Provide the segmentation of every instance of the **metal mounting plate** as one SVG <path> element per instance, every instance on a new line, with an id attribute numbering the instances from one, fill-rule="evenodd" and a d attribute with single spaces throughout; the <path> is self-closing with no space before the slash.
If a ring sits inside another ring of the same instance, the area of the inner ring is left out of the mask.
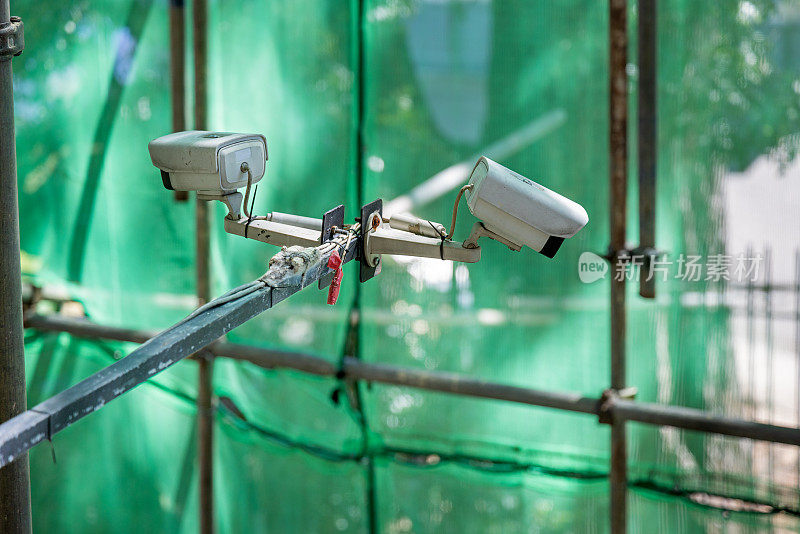
<path id="1" fill-rule="evenodd" d="M 331 230 L 334 226 L 340 229 L 344 228 L 345 210 L 344 205 L 340 205 L 324 213 L 322 220 L 322 228 L 320 240 L 320 244 L 330 241 L 333 237 Z M 333 279 L 335 273 L 332 271 L 320 277 L 318 284 L 319 289 L 323 289 L 330 285 Z"/>
<path id="2" fill-rule="evenodd" d="M 361 228 L 360 233 L 362 238 L 361 243 L 359 260 L 360 262 L 360 282 L 364 282 L 372 278 L 376 275 L 376 271 L 380 268 L 380 259 L 375 267 L 371 267 L 366 261 L 364 250 L 364 237 L 369 228 L 367 228 L 367 223 L 371 214 L 377 211 L 382 217 L 382 199 L 377 199 L 365 205 L 361 209 Z"/>

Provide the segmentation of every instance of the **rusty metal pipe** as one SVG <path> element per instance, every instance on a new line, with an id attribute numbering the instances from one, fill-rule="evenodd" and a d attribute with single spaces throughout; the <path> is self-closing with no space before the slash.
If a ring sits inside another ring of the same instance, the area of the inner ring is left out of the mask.
<path id="1" fill-rule="evenodd" d="M 610 258 L 615 262 L 626 248 L 627 182 L 627 131 L 628 109 L 627 49 L 628 45 L 627 26 L 627 0 L 609 0 L 609 138 L 610 184 L 609 206 L 610 218 Z M 610 524 L 612 534 L 622 534 L 626 533 L 627 505 L 627 468 L 626 431 L 624 421 L 612 419 L 610 454 Z M 626 388 L 626 324 L 625 279 L 619 280 L 615 275 L 611 278 L 610 317 L 611 340 L 610 355 L 611 388 L 616 391 Z"/>
<path id="2" fill-rule="evenodd" d="M 640 297 L 655 299 L 655 276 L 649 279 L 649 271 L 655 249 L 655 220 L 656 198 L 657 154 L 657 61 L 656 49 L 657 27 L 657 0 L 638 0 L 638 28 L 637 32 L 638 80 L 637 112 L 638 134 L 637 148 L 638 152 L 639 216 L 639 248 L 645 256 L 640 279 Z"/>
<path id="3" fill-rule="evenodd" d="M 213 371 L 213 356 L 198 359 L 197 437 L 198 442 L 199 492 L 199 506 L 198 510 L 201 534 L 210 534 L 215 531 L 213 489 L 213 417 L 212 413 Z M 208 9 L 207 0 L 194 0 L 193 9 L 194 96 L 194 129 L 203 130 L 207 128 L 207 53 Z M 196 199 L 196 287 L 198 300 L 201 305 L 210 300 L 210 243 L 208 202 Z"/>
<path id="4" fill-rule="evenodd" d="M 613 419 L 662 426 L 670 426 L 683 429 L 800 446 L 800 429 L 725 417 L 696 409 L 615 398 L 608 399 L 589 397 L 569 392 L 551 392 L 484 381 L 460 374 L 429 371 L 363 361 L 346 356 L 342 370 L 346 378 L 411 387 L 459 395 L 504 401 L 600 416 L 602 408 Z M 319 356 L 305 353 L 273 350 L 221 341 L 206 346 L 215 356 L 247 361 L 266 369 L 286 368 L 323 376 L 336 376 L 340 371 L 339 367 Z M 27 328 L 55 332 L 66 332 L 79 337 L 138 342 L 148 340 L 152 332 L 98 325 L 83 319 L 74 319 L 55 316 L 30 316 L 25 323 Z"/>
<path id="5" fill-rule="evenodd" d="M 185 0 L 169 0 L 169 35 L 170 57 L 170 84 L 172 115 L 171 125 L 174 132 L 186 130 L 185 102 Z M 189 197 L 187 191 L 174 191 L 175 200 L 183 202 L 187 201 Z"/>

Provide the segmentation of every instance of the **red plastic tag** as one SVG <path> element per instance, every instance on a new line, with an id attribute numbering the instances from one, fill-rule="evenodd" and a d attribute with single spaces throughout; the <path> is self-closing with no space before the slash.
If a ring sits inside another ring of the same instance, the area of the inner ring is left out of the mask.
<path id="1" fill-rule="evenodd" d="M 329 288 L 327 303 L 330 305 L 334 305 L 338 299 L 343 273 L 341 268 L 342 260 L 337 250 L 334 250 L 328 259 L 327 266 L 335 271 L 334 278 Z"/>

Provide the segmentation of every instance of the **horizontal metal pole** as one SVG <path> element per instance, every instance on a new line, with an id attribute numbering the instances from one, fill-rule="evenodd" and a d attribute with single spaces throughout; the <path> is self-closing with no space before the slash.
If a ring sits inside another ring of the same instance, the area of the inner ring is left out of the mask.
<path id="1" fill-rule="evenodd" d="M 676 406 L 671 406 L 625 400 L 615 400 L 612 410 L 614 418 L 662 426 L 671 426 L 687 430 L 691 430 L 793 445 L 800 445 L 800 428 L 788 427 L 766 424 L 721 416 L 694 409 Z"/>
<path id="2" fill-rule="evenodd" d="M 247 361 L 259 366 L 270 369 L 279 368 L 289 368 L 312 374 L 323 376 L 335 376 L 339 370 L 336 365 L 318 356 L 288 351 L 269 350 L 256 347 L 225 342 L 214 345 L 212 351 L 215 356 Z"/>
<path id="3" fill-rule="evenodd" d="M 156 336 L 157 332 L 106 326 L 100 325 L 84 319 L 71 318 L 53 314 L 55 315 L 33 315 L 24 318 L 24 328 L 52 332 L 65 332 L 77 337 L 88 338 L 97 338 L 138 343 L 143 343 Z"/>
<path id="4" fill-rule="evenodd" d="M 348 377 L 369 381 L 407 386 L 439 392 L 506 401 L 596 415 L 598 411 L 598 399 L 585 397 L 578 394 L 549 392 L 477 380 L 459 374 L 418 370 L 382 364 L 368 363 L 348 356 L 345 360 L 344 371 Z"/>
<path id="5" fill-rule="evenodd" d="M 208 346 L 208 350 L 216 356 L 248 361 L 264 368 L 289 367 L 312 374 L 323 375 L 335 375 L 338 369 L 331 363 L 316 356 L 288 351 L 269 350 L 247 345 L 224 342 L 215 342 Z M 65 332 L 77 337 L 92 339 L 100 339 L 138 343 L 143 343 L 158 334 L 153 332 L 100 325 L 84 319 L 71 318 L 54 315 L 34 315 L 26 318 L 24 322 L 25 328 L 51 332 Z"/>
<path id="6" fill-rule="evenodd" d="M 212 344 L 223 335 L 331 272 L 324 259 L 308 267 L 304 273 L 298 274 L 282 265 L 271 267 L 265 282 L 240 288 L 238 293 L 229 292 L 147 341 L 124 358 L 0 425 L 0 468 L 6 465 L 38 443 L 54 435 L 79 419 L 103 407 L 106 403 L 123 394 L 182 359 Z M 343 255 L 344 262 L 354 259 L 361 242 L 360 237 L 352 240 Z M 146 336 L 128 329 L 117 329 L 118 337 L 133 341 Z M 89 333 L 86 324 L 71 325 L 76 332 L 84 335 Z M 44 325 L 43 319 L 29 318 L 28 323 Z"/>
<path id="7" fill-rule="evenodd" d="M 168 329 L 145 343 L 122 359 L 16 417 L 0 425 L 0 467 L 10 463 L 16 457 L 41 441 L 48 439 L 74 422 L 100 408 L 110 401 L 126 392 L 185 357 L 198 351 L 223 335 L 271 306 L 274 288 L 263 287 L 239 299 L 220 305 Z"/>
<path id="8" fill-rule="evenodd" d="M 433 372 L 382 364 L 368 363 L 348 356 L 341 371 L 344 376 L 354 379 L 412 387 L 433 391 L 512 402 L 594 415 L 599 415 L 601 399 L 582 396 L 576 393 L 550 392 L 483 381 L 453 373 Z M 684 429 L 796 445 L 800 445 L 800 428 L 777 426 L 715 415 L 696 409 L 612 398 L 605 401 L 604 412 L 613 418 L 660 426 L 671 426 Z M 264 368 L 287 368 L 324 376 L 336 376 L 340 369 L 333 363 L 316 355 L 286 351 L 279 351 L 226 342 L 218 342 L 208 347 L 216 356 L 248 361 Z M 96 325 L 87 321 L 50 316 L 34 316 L 26 319 L 26 327 L 50 331 L 64 331 L 77 336 L 134 342 L 147 336 L 147 332 Z"/>

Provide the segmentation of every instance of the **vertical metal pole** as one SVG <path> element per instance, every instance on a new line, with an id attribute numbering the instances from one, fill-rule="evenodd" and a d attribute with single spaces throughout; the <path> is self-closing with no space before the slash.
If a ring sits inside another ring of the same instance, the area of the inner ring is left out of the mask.
<path id="1" fill-rule="evenodd" d="M 213 471 L 213 428 L 212 397 L 213 355 L 205 354 L 198 361 L 198 387 L 197 410 L 199 482 L 199 513 L 200 533 L 207 534 L 214 532 Z M 193 8 L 194 64 L 194 128 L 203 130 L 207 127 L 207 0 L 195 0 Z M 196 200 L 196 285 L 199 304 L 210 301 L 208 202 Z"/>
<path id="2" fill-rule="evenodd" d="M 15 138 L 11 55 L 0 56 L 0 422 L 4 422 L 26 410 L 26 400 L 22 312 L 22 298 Z M 26 452 L 0 471 L 0 532 L 31 532 L 30 484 L 28 456 Z M 10 9 L 9 0 L 0 0 L 0 27 L 10 24 Z"/>
<path id="3" fill-rule="evenodd" d="M 645 264 L 642 272 L 649 272 L 650 262 L 654 259 L 650 254 L 655 251 L 655 219 L 657 156 L 657 56 L 656 52 L 657 30 L 657 0 L 638 0 L 638 37 L 637 41 L 638 71 L 638 97 L 637 101 L 638 137 L 639 222 L 640 248 L 645 254 Z M 648 280 L 648 275 L 640 277 L 640 295 L 645 298 L 655 298 L 655 277 Z"/>
<path id="4" fill-rule="evenodd" d="M 208 350 L 198 354 L 197 426 L 199 477 L 199 531 L 203 534 L 210 534 L 214 532 L 213 465 L 213 427 L 212 394 L 213 356 Z"/>
<path id="5" fill-rule="evenodd" d="M 772 266 L 772 254 L 771 247 L 768 243 L 765 248 L 764 281 L 765 335 L 766 361 L 766 393 L 767 419 L 770 424 L 774 423 L 775 402 L 774 389 L 774 351 L 772 329 L 773 331 L 773 316 L 772 295 L 773 291 Z M 773 443 L 769 442 L 765 444 L 768 450 L 768 479 L 770 483 L 770 497 L 773 498 L 772 485 L 774 478 L 774 469 L 775 463 Z"/>
<path id="6" fill-rule="evenodd" d="M 355 0 L 350 4 L 355 10 L 353 34 L 357 37 L 353 60 L 355 65 L 356 84 L 353 120 L 355 124 L 354 155 L 354 174 L 357 180 L 356 189 L 358 206 L 364 205 L 364 174 L 365 142 L 364 135 L 365 103 L 365 66 L 366 60 L 365 37 L 366 11 L 365 0 Z M 366 486 L 367 532 L 371 534 L 379 532 L 377 510 L 376 488 L 377 487 L 375 461 L 368 448 L 369 427 L 357 383 L 352 380 L 349 384 L 353 399 L 351 405 L 357 410 L 362 436 L 362 452 L 366 460 L 367 482 Z M 361 325 L 360 320 L 362 316 L 361 303 L 361 285 L 357 278 L 354 306 L 351 312 L 351 331 L 347 341 L 344 353 L 361 357 Z"/>
<path id="7" fill-rule="evenodd" d="M 746 416 L 755 421 L 757 417 L 756 388 L 756 354 L 755 331 L 755 290 L 753 277 L 748 277 L 746 285 L 746 319 L 747 341 L 746 347 L 747 363 L 747 373 L 748 387 L 747 396 L 750 400 L 748 404 L 747 412 Z M 756 461 L 756 452 L 757 444 L 750 440 L 743 444 L 744 448 L 747 452 L 748 467 L 754 480 L 757 480 L 758 472 Z M 749 259 L 753 257 L 753 249 L 751 245 L 748 245 L 746 255 Z"/>
<path id="8" fill-rule="evenodd" d="M 796 423 L 800 428 L 800 249 L 795 249 L 794 293 L 795 299 L 794 305 L 795 307 L 795 338 L 794 338 L 796 365 L 795 399 Z M 796 468 L 798 480 L 796 484 L 800 485 L 800 448 L 797 448 L 797 463 Z"/>
<path id="9" fill-rule="evenodd" d="M 170 82 L 172 113 L 172 130 L 176 132 L 186 130 L 185 105 L 185 17 L 184 0 L 170 0 L 169 7 L 170 68 Z M 188 191 L 174 191 L 174 198 L 179 201 L 188 201 Z"/>
<path id="10" fill-rule="evenodd" d="M 627 127 L 628 111 L 626 66 L 627 62 L 627 0 L 609 0 L 609 67 L 610 99 L 609 104 L 610 196 L 610 238 L 611 257 L 614 262 L 626 246 L 627 145 Z M 623 421 L 613 421 L 611 429 L 610 488 L 610 511 L 611 533 L 618 534 L 626 532 L 627 453 L 626 448 L 626 429 Z M 611 318 L 611 389 L 622 390 L 626 385 L 626 354 L 625 349 L 626 327 L 625 281 L 612 276 L 610 310 Z"/>

